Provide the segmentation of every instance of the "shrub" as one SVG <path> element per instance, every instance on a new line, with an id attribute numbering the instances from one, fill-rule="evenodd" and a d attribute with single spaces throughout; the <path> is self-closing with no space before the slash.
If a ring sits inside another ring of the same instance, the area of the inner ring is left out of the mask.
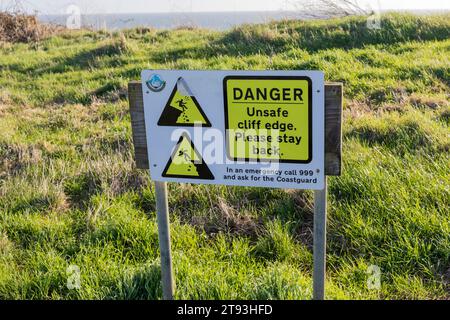
<path id="1" fill-rule="evenodd" d="M 0 12 L 0 41 L 9 42 L 26 42 L 24 43 L 34 42 L 44 38 L 64 29 L 63 27 L 54 25 L 40 23 L 35 15 L 30 15 L 19 13 Z"/>

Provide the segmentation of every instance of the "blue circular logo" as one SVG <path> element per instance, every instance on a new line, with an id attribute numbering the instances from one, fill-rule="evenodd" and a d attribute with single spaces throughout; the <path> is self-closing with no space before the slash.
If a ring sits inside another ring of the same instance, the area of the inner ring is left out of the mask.
<path id="1" fill-rule="evenodd" d="M 166 81 L 163 80 L 160 75 L 154 73 L 146 83 L 147 87 L 151 90 L 155 92 L 158 92 L 163 90 L 166 84 Z"/>

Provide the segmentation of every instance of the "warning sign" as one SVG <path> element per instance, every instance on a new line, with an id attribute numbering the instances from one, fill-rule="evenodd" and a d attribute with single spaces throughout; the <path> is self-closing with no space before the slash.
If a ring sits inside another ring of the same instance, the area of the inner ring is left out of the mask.
<path id="1" fill-rule="evenodd" d="M 325 186 L 325 104 L 323 72 L 311 70 L 271 71 L 214 70 L 143 70 L 142 77 L 146 138 L 151 179 L 156 181 L 278 188 L 312 189 L 319 190 Z"/>
<path id="2" fill-rule="evenodd" d="M 311 95 L 312 87 L 310 78 L 290 76 L 283 77 L 257 76 L 229 76 L 224 79 L 225 117 L 225 125 L 227 132 L 227 153 L 229 158 L 235 160 L 273 161 L 297 163 L 307 163 L 311 161 L 312 155 L 312 103 Z"/>
<path id="3" fill-rule="evenodd" d="M 180 77 L 177 82 L 174 88 L 158 122 L 158 125 L 163 126 L 192 126 L 196 125 L 206 127 L 211 127 L 211 124 L 199 104 L 189 87 L 184 79 Z"/>
<path id="4" fill-rule="evenodd" d="M 173 153 L 164 170 L 162 176 L 167 177 L 187 178 L 196 179 L 209 179 L 207 180 L 215 179 L 208 167 L 203 160 L 201 156 L 192 143 L 187 134 L 183 133 L 180 138 L 175 148 Z"/>

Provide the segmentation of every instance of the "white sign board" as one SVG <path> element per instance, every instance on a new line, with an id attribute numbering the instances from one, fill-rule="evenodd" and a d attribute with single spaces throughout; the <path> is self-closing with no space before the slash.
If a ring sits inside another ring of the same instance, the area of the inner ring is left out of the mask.
<path id="1" fill-rule="evenodd" d="M 319 71 L 197 71 L 175 70 L 143 70 L 142 75 L 145 120 L 151 179 L 157 181 L 176 182 L 304 189 L 324 189 L 324 74 Z"/>

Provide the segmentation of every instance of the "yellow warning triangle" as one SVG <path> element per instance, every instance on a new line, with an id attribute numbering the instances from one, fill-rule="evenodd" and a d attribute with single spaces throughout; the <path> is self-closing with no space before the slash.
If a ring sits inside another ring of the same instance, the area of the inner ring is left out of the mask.
<path id="1" fill-rule="evenodd" d="M 158 122 L 158 126 L 193 126 L 195 125 L 205 127 L 211 127 L 211 123 L 206 116 L 192 92 L 184 79 L 180 77 L 177 82 L 164 109 Z"/>
<path id="2" fill-rule="evenodd" d="M 214 176 L 211 172 L 201 156 L 198 152 L 186 133 L 183 133 L 178 142 L 162 174 L 163 177 L 183 178 L 198 179 L 204 179 L 213 180 Z"/>

